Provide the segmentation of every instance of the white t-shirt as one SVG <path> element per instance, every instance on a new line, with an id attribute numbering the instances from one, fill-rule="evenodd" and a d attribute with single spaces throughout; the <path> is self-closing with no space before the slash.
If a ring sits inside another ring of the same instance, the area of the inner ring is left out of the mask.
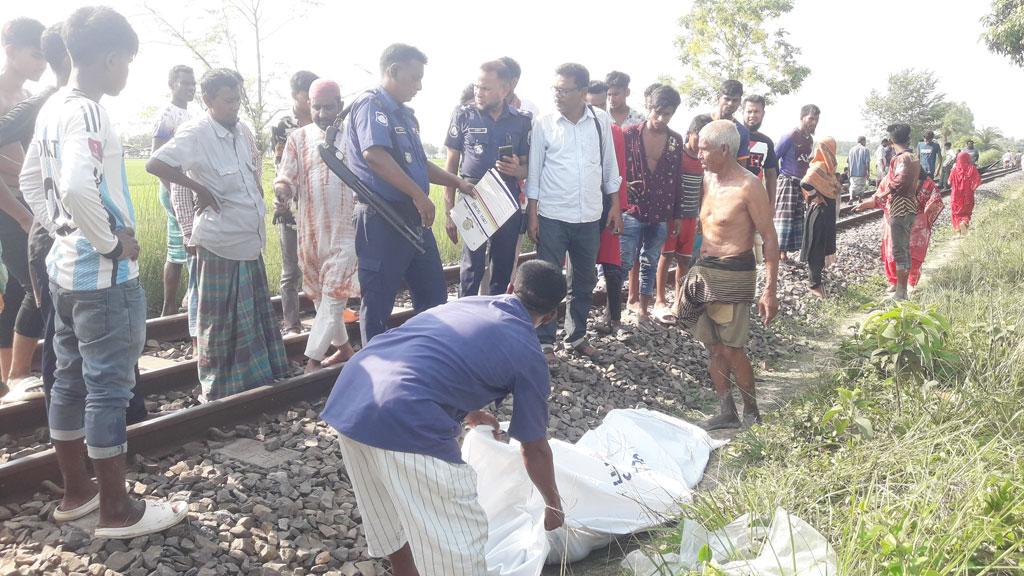
<path id="1" fill-rule="evenodd" d="M 128 186 L 120 139 L 103 107 L 77 90 L 64 88 L 52 96 L 40 111 L 20 181 L 23 193 L 33 212 L 55 237 L 55 243 L 46 260 L 50 279 L 66 290 L 97 290 L 120 284 L 138 276 L 138 263 L 127 259 L 114 260 L 104 256 L 118 247 L 115 231 L 135 227 L 135 214 Z"/>

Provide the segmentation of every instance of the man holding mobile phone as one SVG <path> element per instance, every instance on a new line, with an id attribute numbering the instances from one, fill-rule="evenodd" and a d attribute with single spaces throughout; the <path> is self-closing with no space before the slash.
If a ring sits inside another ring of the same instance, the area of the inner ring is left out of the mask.
<path id="1" fill-rule="evenodd" d="M 481 65 L 478 78 L 474 85 L 474 100 L 472 104 L 457 109 L 453 116 L 445 142 L 448 152 L 446 169 L 474 183 L 493 167 L 503 175 L 504 182 L 515 197 L 520 197 L 520 181 L 526 177 L 532 119 L 529 113 L 517 110 L 507 104 L 512 85 L 512 71 L 500 61 L 490 61 Z M 516 214 L 492 235 L 489 243 L 491 273 L 487 293 L 492 295 L 505 293 L 515 265 L 517 242 L 522 226 L 522 214 Z M 489 245 L 484 245 L 475 250 L 470 250 L 464 245 L 460 269 L 459 297 L 478 295 L 484 275 Z M 458 242 L 457 226 L 450 216 L 455 200 L 455 188 L 447 187 L 445 197 L 446 213 L 446 233 L 453 243 Z"/>

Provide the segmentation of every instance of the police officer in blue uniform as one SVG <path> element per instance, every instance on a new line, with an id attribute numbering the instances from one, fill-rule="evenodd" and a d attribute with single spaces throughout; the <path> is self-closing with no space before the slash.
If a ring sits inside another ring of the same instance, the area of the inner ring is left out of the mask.
<path id="1" fill-rule="evenodd" d="M 356 251 L 359 261 L 358 275 L 361 289 L 360 328 L 363 345 L 386 330 L 396 294 L 404 280 L 408 286 L 415 310 L 419 312 L 447 302 L 447 292 L 439 253 L 431 228 L 435 215 L 435 207 L 429 197 L 429 183 L 456 188 L 465 194 L 476 195 L 473 185 L 428 161 L 420 139 L 418 123 L 412 110 L 404 105 L 420 91 L 427 57 L 417 48 L 402 44 L 394 44 L 385 49 L 380 60 L 382 79 L 380 86 L 361 95 L 351 106 L 345 140 L 346 161 L 349 167 L 371 191 L 390 203 L 421 235 L 426 251 L 421 255 L 375 211 L 359 202 L 355 209 L 356 231 Z"/>
<path id="2" fill-rule="evenodd" d="M 477 81 L 474 85 L 474 102 L 455 110 L 445 144 L 448 150 L 447 170 L 473 182 L 479 181 L 490 168 L 497 168 L 516 200 L 520 198 L 520 181 L 525 178 L 529 152 L 529 142 L 532 120 L 530 114 L 513 109 L 507 102 L 512 88 L 512 71 L 499 60 L 483 63 Z M 488 288 L 491 295 L 505 293 L 511 280 L 523 215 L 519 211 L 489 239 L 491 274 Z M 460 270 L 459 297 L 477 295 L 484 274 L 487 244 L 472 251 L 464 244 Z M 448 215 L 446 222 L 446 232 L 453 243 L 458 241 L 456 225 Z M 455 188 L 446 188 L 446 207 L 450 212 L 455 200 Z"/>

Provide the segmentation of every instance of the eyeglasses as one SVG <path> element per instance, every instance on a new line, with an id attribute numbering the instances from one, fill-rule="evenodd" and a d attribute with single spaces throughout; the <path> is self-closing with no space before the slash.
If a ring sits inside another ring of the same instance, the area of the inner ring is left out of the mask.
<path id="1" fill-rule="evenodd" d="M 552 86 L 552 90 L 557 97 L 564 97 L 569 95 L 579 90 L 579 88 L 561 88 Z"/>

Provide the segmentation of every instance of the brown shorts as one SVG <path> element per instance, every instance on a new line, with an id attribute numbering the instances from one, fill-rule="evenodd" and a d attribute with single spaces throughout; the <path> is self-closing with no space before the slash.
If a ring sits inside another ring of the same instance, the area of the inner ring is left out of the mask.
<path id="1" fill-rule="evenodd" d="M 708 348 L 720 344 L 733 348 L 744 349 L 750 337 L 750 303 L 722 303 L 714 302 L 707 305 L 703 313 L 698 320 L 693 330 L 694 336 Z"/>

